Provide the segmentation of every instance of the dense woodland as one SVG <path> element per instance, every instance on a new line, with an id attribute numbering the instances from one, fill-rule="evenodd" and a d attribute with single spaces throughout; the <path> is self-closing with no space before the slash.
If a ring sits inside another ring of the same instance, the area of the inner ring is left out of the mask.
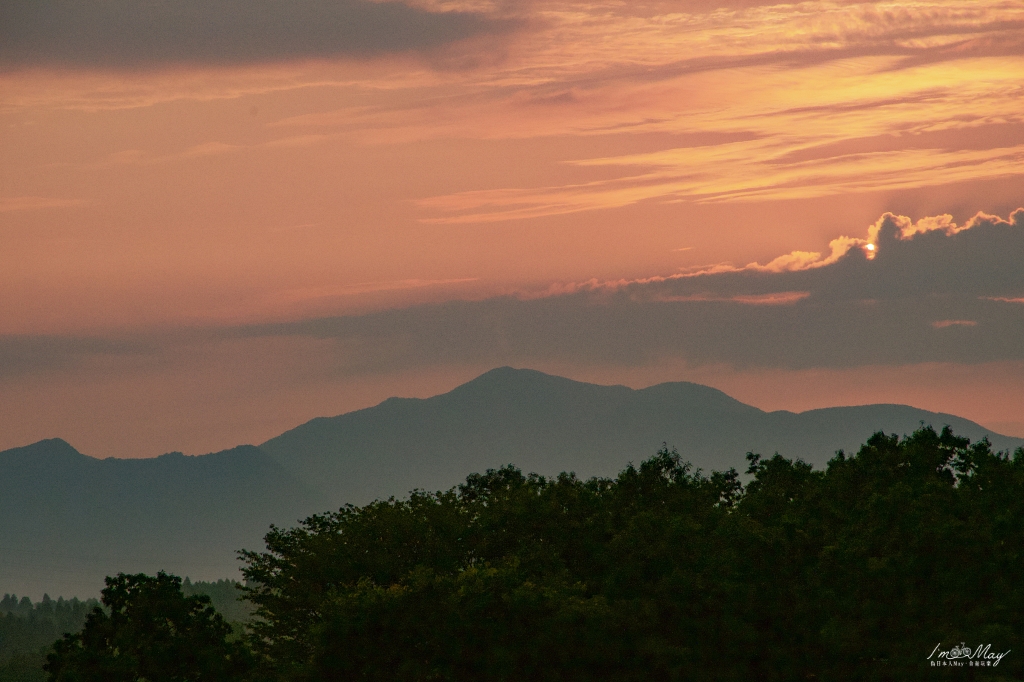
<path id="1" fill-rule="evenodd" d="M 544 478 L 509 467 L 469 476 L 463 485 L 443 493 L 424 492 L 311 517 L 295 528 L 271 528 L 264 552 L 243 552 L 246 596 L 257 609 L 246 636 L 240 638 L 202 596 L 184 596 L 180 579 L 165 575 L 109 577 L 102 608 L 93 611 L 82 631 L 55 644 L 47 667 L 52 680 L 496 680 L 809 680 L 1024 679 L 1024 451 L 994 454 L 989 446 L 925 427 L 904 439 L 877 433 L 855 456 L 838 453 L 821 472 L 799 461 L 750 455 L 747 473 L 694 471 L 669 449 L 611 479 Z M 971 647 L 972 657 L 949 658 L 963 645 Z M 973 652 L 988 644 L 987 659 Z M 959 663 L 938 669 L 933 662 Z"/>
<path id="2" fill-rule="evenodd" d="M 82 629 L 90 612 L 101 605 L 99 600 L 53 599 L 45 594 L 40 602 L 33 603 L 28 596 L 19 597 L 5 593 L 0 603 L 0 682 L 40 682 L 48 678 L 43 667 L 55 641 L 67 633 L 75 633 Z M 211 582 L 191 582 L 187 577 L 180 588 L 184 596 L 207 595 L 218 612 L 228 621 L 234 632 L 241 632 L 253 609 L 252 605 L 239 599 L 240 594 L 237 582 L 226 580 Z"/>
<path id="3" fill-rule="evenodd" d="M 182 583 L 181 588 L 183 596 L 209 596 L 211 606 L 229 623 L 237 629 L 241 629 L 244 623 L 250 620 L 254 607 L 251 603 L 242 599 L 239 582 L 224 579 L 213 582 L 200 581 L 192 582 L 187 576 Z"/>
<path id="4" fill-rule="evenodd" d="M 65 633 L 78 631 L 83 627 L 88 613 L 100 603 L 94 599 L 83 601 L 77 599 L 65 600 L 61 598 L 55 601 L 45 594 L 41 602 L 33 603 L 27 596 L 18 599 L 16 595 L 6 594 L 0 602 L 0 682 L 32 682 L 45 679 L 42 668 L 52 644 Z"/>

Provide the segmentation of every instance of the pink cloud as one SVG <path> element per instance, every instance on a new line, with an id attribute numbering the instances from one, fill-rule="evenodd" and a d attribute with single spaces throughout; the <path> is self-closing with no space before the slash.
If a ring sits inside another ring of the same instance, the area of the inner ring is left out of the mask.
<path id="1" fill-rule="evenodd" d="M 977 321 L 969 320 L 942 320 L 938 321 L 932 322 L 931 326 L 934 328 L 939 329 L 950 327 L 960 326 L 973 327 L 978 325 Z"/>
<path id="2" fill-rule="evenodd" d="M 711 294 L 701 294 L 673 296 L 669 295 L 656 297 L 654 300 L 666 302 L 698 302 L 702 301 L 713 302 L 731 302 L 749 305 L 786 305 L 795 303 L 810 296 L 810 292 L 804 291 L 788 291 L 765 294 L 751 295 L 722 296 Z"/>
<path id="3" fill-rule="evenodd" d="M 866 260 L 873 260 L 885 245 L 885 238 L 892 237 L 901 242 L 908 242 L 921 235 L 938 232 L 950 237 L 980 226 L 1024 226 L 1024 208 L 1018 208 L 1006 219 L 980 211 L 959 227 L 948 214 L 926 217 L 914 221 L 908 217 L 887 212 L 867 228 L 867 238 L 840 236 L 830 241 L 828 256 L 820 252 L 798 250 L 779 256 L 764 264 L 753 262 L 741 267 L 726 263 L 701 266 L 674 274 L 633 279 L 601 280 L 594 278 L 586 281 L 554 284 L 540 292 L 522 293 L 517 297 L 523 300 L 584 292 L 609 293 L 623 289 L 684 282 L 699 278 L 746 273 L 761 273 L 777 275 L 815 270 L 837 264 L 856 248 L 861 249 Z M 651 297 L 639 296 L 645 300 L 682 302 L 695 301 L 735 302 L 758 305 L 792 304 L 810 296 L 809 291 L 787 291 L 762 294 L 715 294 L 704 292 L 685 294 L 658 293 Z M 975 322 L 955 319 L 935 322 L 933 327 L 974 326 Z M 986 300 L 1016 303 L 1024 303 L 1024 297 L 981 297 Z"/>
<path id="4" fill-rule="evenodd" d="M 1024 208 L 1018 208 L 1006 219 L 979 211 L 962 226 L 958 226 L 953 220 L 952 216 L 948 214 L 922 218 L 916 222 L 906 216 L 896 215 L 890 212 L 885 212 L 868 230 L 868 242 L 877 245 L 879 235 L 882 228 L 887 222 L 897 228 L 896 237 L 902 240 L 908 240 L 919 234 L 924 234 L 934 231 L 943 231 L 947 236 L 968 230 L 981 224 L 1002 225 L 1017 225 L 1024 224 Z"/>

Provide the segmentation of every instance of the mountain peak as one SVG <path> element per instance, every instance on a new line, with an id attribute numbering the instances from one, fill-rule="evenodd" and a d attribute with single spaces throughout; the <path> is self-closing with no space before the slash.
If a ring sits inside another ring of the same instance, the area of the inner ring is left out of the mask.
<path id="1" fill-rule="evenodd" d="M 582 385 L 586 382 L 579 382 L 567 378 L 549 374 L 534 369 L 516 368 L 508 366 L 503 366 L 488 371 L 454 389 L 455 391 L 468 387 L 514 387 L 564 385 Z"/>
<path id="2" fill-rule="evenodd" d="M 0 454 L 5 460 L 12 461 L 16 460 L 40 462 L 55 462 L 89 460 L 93 459 L 81 453 L 60 437 L 42 440 L 32 444 L 7 450 Z"/>
<path id="3" fill-rule="evenodd" d="M 337 504 L 358 503 L 402 493 L 413 488 L 444 489 L 459 482 L 468 473 L 513 463 L 523 469 L 549 475 L 571 470 L 582 476 L 615 476 L 628 461 L 639 461 L 654 454 L 666 442 L 697 467 L 719 470 L 743 466 L 745 452 L 776 452 L 822 465 L 840 448 L 854 451 L 877 430 L 911 433 L 922 420 L 941 428 L 946 418 L 909 407 L 845 408 L 801 415 L 786 412 L 768 413 L 734 399 L 718 389 L 689 382 L 667 382 L 641 389 L 581 382 L 535 370 L 501 366 L 484 373 L 446 393 L 423 399 L 391 399 L 371 408 L 310 421 L 260 445 L 262 450 L 299 478 Z M 974 440 L 990 432 L 963 419 L 954 428 Z"/>

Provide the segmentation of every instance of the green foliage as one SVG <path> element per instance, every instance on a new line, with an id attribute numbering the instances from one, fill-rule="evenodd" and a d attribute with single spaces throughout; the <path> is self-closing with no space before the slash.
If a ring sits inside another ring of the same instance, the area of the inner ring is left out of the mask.
<path id="1" fill-rule="evenodd" d="M 239 643 L 228 643 L 227 638 L 231 629 L 210 605 L 208 596 L 183 596 L 180 578 L 161 573 L 156 576 L 120 574 L 106 580 L 106 587 L 102 592 L 102 601 L 107 610 L 96 608 L 90 613 L 82 631 L 56 642 L 45 667 L 52 682 L 197 682 L 242 679 L 250 669 L 250 657 L 246 648 Z"/>
<path id="2" fill-rule="evenodd" d="M 227 621 L 234 627 L 240 628 L 251 619 L 253 608 L 252 604 L 244 600 L 244 595 L 238 582 L 233 580 L 223 579 L 214 582 L 198 581 L 192 582 L 187 576 L 182 583 L 181 589 L 184 596 L 204 595 L 209 597 L 211 606 Z"/>
<path id="3" fill-rule="evenodd" d="M 702 474 L 667 449 L 612 480 L 526 475 L 511 466 L 471 475 L 457 489 L 388 500 L 309 517 L 294 529 L 271 528 L 265 552 L 244 552 L 247 597 L 255 608 L 247 640 L 238 640 L 201 591 L 233 606 L 236 583 L 186 583 L 165 574 L 108 577 L 102 608 L 93 608 L 81 632 L 56 643 L 47 665 L 52 681 L 356 680 L 484 682 L 499 681 L 841 680 L 1024 679 L 1024 587 L 1018 578 L 1024 555 L 1024 453 L 992 453 L 990 446 L 924 427 L 906 439 L 877 434 L 853 457 L 840 452 L 821 472 L 800 461 L 749 454 L 746 486 L 735 471 Z M 931 668 L 929 653 L 961 643 L 1011 652 L 996 668 Z M 32 680 L 32 653 L 8 660 L 8 680 Z M 34 612 L 34 605 L 6 596 L 0 606 Z M 51 614 L 68 607 L 44 599 Z"/>
<path id="4" fill-rule="evenodd" d="M 43 667 L 45 663 L 46 648 L 38 650 L 25 652 L 19 651 L 14 653 L 0 665 L 0 682 L 42 682 L 47 678 Z"/>
<path id="5" fill-rule="evenodd" d="M 45 594 L 42 601 L 34 604 L 27 596 L 20 599 L 15 595 L 5 594 L 0 601 L 0 682 L 42 682 L 47 676 L 43 668 L 47 654 L 52 648 L 53 643 L 65 634 L 78 632 L 83 627 L 90 612 L 101 604 L 98 600 L 62 599 L 53 600 Z M 210 603 L 232 626 L 234 639 L 244 635 L 244 625 L 250 618 L 253 608 L 248 602 L 241 600 L 242 594 L 236 581 L 220 580 L 215 582 L 191 581 L 187 577 L 181 585 L 183 596 L 204 595 L 210 597 Z"/>
<path id="6" fill-rule="evenodd" d="M 83 602 L 77 599 L 65 600 L 61 597 L 55 601 L 45 594 L 41 602 L 33 604 L 27 596 L 19 600 L 16 595 L 6 594 L 0 602 L 0 682 L 40 682 L 46 678 L 43 669 L 46 652 L 54 642 L 64 634 L 78 631 L 84 624 L 88 613 L 100 603 L 94 599 Z"/>
<path id="7" fill-rule="evenodd" d="M 751 680 L 844 679 L 884 680 L 960 678 L 995 672 L 1009 680 L 1024 676 L 1024 590 L 1018 578 L 1024 547 L 1024 450 L 1012 457 L 926 427 L 904 440 L 876 433 L 855 457 L 839 453 L 823 472 L 779 456 L 748 455 L 750 481 L 744 488 L 736 471 L 703 475 L 666 449 L 613 480 L 524 475 L 512 466 L 473 475 L 455 490 L 376 502 L 311 517 L 294 529 L 271 528 L 265 552 L 243 552 L 248 597 L 257 607 L 252 643 L 268 677 L 285 680 Z M 926 659 L 938 642 L 947 648 L 964 641 L 1013 652 L 995 669 L 932 670 Z"/>

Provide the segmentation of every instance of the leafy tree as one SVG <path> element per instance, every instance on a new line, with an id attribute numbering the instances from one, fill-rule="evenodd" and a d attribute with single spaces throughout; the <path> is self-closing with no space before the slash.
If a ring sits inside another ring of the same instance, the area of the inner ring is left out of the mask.
<path id="1" fill-rule="evenodd" d="M 185 597 L 181 591 L 181 579 L 161 572 L 156 576 L 120 574 L 106 580 L 106 587 L 102 592 L 102 602 L 109 612 L 97 607 L 89 615 L 82 632 L 66 636 L 56 643 L 45 667 L 52 682 L 196 682 L 240 679 L 251 669 L 251 657 L 243 645 L 226 641 L 231 629 L 209 604 L 209 598 L 204 596 Z"/>
<path id="2" fill-rule="evenodd" d="M 651 665 L 683 670 L 696 648 L 665 636 L 665 629 L 678 630 L 682 622 L 694 638 L 702 626 L 685 616 L 713 606 L 714 596 L 700 597 L 700 605 L 679 603 L 700 592 L 687 581 L 688 573 L 715 564 L 715 555 L 687 544 L 724 519 L 740 488 L 735 472 L 704 477 L 667 450 L 635 469 L 630 466 L 617 482 L 602 480 L 581 481 L 566 473 L 554 479 L 523 474 L 511 466 L 470 476 L 465 484 L 447 493 L 415 493 L 407 500 L 390 500 L 310 518 L 293 530 L 271 529 L 266 553 L 245 552 L 249 598 L 257 605 L 256 644 L 276 675 L 291 679 L 608 679 L 648 679 Z M 651 585 L 670 577 L 671 585 Z"/>
<path id="3" fill-rule="evenodd" d="M 1024 679 L 1024 588 L 1018 576 L 1024 553 L 1024 452 L 993 453 L 987 441 L 973 444 L 947 430 L 922 428 L 907 438 L 876 434 L 853 457 L 839 451 L 823 471 L 782 457 L 749 454 L 746 486 L 736 472 L 695 472 L 668 448 L 613 480 L 527 475 L 510 466 L 469 476 L 464 484 L 446 492 L 422 492 L 311 517 L 292 529 L 271 528 L 265 552 L 244 552 L 247 597 L 256 608 L 248 645 L 228 638 L 228 627 L 203 597 L 183 596 L 177 577 L 120 576 L 109 579 L 103 601 L 110 614 L 95 608 L 81 633 L 58 642 L 47 666 L 52 680 L 229 680 L 233 679 L 494 682 L 526 681 L 821 680 Z M 938 644 L 948 649 L 961 642 L 1011 654 L 997 666 L 932 669 L 928 658 Z M 22 605 L 13 597 L 3 601 L 12 609 Z M 222 585 L 227 599 L 235 588 Z"/>
<path id="4" fill-rule="evenodd" d="M 824 471 L 780 457 L 750 455 L 747 486 L 735 471 L 702 474 L 667 449 L 612 480 L 524 475 L 512 466 L 472 475 L 457 489 L 383 501 L 308 518 L 298 528 L 270 530 L 265 553 L 243 552 L 248 597 L 257 607 L 252 641 L 267 674 L 283 680 L 663 680 L 930 679 L 935 673 L 926 659 L 937 643 L 987 644 L 1012 653 L 995 668 L 944 669 L 944 679 L 1022 679 L 1024 667 L 1024 588 L 1019 581 L 1024 545 L 1024 449 L 1013 456 L 924 427 L 906 439 L 876 433 L 854 457 L 839 452 Z"/>
<path id="5" fill-rule="evenodd" d="M 244 600 L 240 585 L 236 580 L 222 579 L 215 582 L 197 581 L 193 582 L 186 576 L 182 583 L 182 592 L 184 596 L 204 595 L 210 598 L 210 604 L 232 627 L 234 632 L 238 633 L 244 631 L 245 624 L 250 620 L 253 608 L 251 603 Z"/>
<path id="6" fill-rule="evenodd" d="M 52 644 L 65 633 L 76 632 L 82 628 L 88 614 L 99 602 L 94 599 L 83 601 L 76 599 L 67 600 L 60 598 L 55 601 L 45 594 L 42 601 L 34 604 L 26 596 L 19 600 L 16 595 L 6 594 L 0 601 L 0 682 L 42 682 L 46 677 L 43 667 Z"/>

